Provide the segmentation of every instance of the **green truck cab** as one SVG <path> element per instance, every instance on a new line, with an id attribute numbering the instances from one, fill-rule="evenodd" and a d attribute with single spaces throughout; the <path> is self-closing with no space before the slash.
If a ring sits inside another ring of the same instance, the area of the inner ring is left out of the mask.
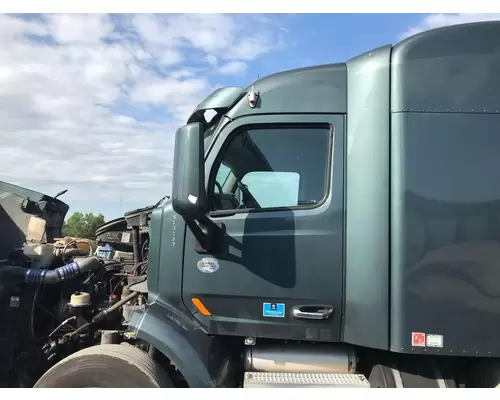
<path id="1" fill-rule="evenodd" d="M 377 48 L 348 61 L 276 73 L 244 87 L 220 88 L 203 101 L 176 134 L 172 200 L 151 212 L 147 308 L 134 314 L 128 330 L 156 350 L 156 362 L 169 364 L 189 387 L 317 386 L 418 387 L 496 386 L 500 381 L 499 363 L 500 297 L 500 46 L 500 22 L 484 22 L 446 27 L 415 35 L 396 45 Z M 210 122 L 205 119 L 206 110 L 216 111 Z"/>

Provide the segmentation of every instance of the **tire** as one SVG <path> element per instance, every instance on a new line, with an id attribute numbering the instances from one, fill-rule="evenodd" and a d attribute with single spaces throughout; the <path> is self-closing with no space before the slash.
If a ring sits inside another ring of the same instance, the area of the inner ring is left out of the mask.
<path id="1" fill-rule="evenodd" d="M 372 369 L 368 379 L 371 388 L 396 388 L 397 386 L 393 371 L 392 369 L 384 365 L 375 365 Z"/>
<path id="2" fill-rule="evenodd" d="M 126 345 L 107 344 L 90 347 L 75 353 L 62 360 L 52 367 L 39 379 L 33 388 L 158 388 L 174 387 L 172 382 L 164 370 L 155 361 L 142 351 L 132 346 Z"/>
<path id="3" fill-rule="evenodd" d="M 368 379 L 371 388 L 443 388 L 456 388 L 456 382 L 452 379 L 446 379 L 441 376 L 441 372 L 436 368 L 434 368 L 434 375 L 430 376 L 425 374 L 419 374 L 418 369 L 415 371 L 410 371 L 400 370 L 395 366 L 392 368 L 386 365 L 375 365 L 372 370 Z"/>

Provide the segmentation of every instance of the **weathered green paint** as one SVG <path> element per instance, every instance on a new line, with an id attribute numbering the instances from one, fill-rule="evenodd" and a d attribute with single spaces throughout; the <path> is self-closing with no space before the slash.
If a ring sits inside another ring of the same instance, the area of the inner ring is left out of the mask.
<path id="1" fill-rule="evenodd" d="M 419 34 L 400 43 L 392 50 L 391 101 L 392 107 L 391 130 L 391 350 L 404 353 L 443 354 L 470 356 L 500 356 L 500 347 L 496 338 L 500 323 L 497 317 L 500 312 L 499 262 L 500 258 L 500 184 L 499 132 L 500 122 L 500 41 L 500 22 L 485 22 L 448 27 Z M 420 332 L 443 335 L 443 348 L 411 348 L 411 332 Z"/>
<path id="2" fill-rule="evenodd" d="M 154 249 L 148 256 L 148 308 L 146 312 L 135 314 L 129 326 L 129 330 L 135 333 L 136 337 L 150 343 L 175 363 L 191 387 L 213 387 L 222 386 L 232 378 L 232 370 L 227 365 L 227 361 L 238 348 L 238 343 L 232 343 L 231 338 L 209 336 L 188 310 L 182 300 L 182 264 L 186 225 L 183 219 L 173 211 L 171 201 L 153 211 L 150 224 L 150 247 Z"/>
<path id="3" fill-rule="evenodd" d="M 250 108 L 246 97 L 242 98 L 227 114 L 229 118 L 234 119 L 244 115 L 263 114 L 263 113 L 276 114 L 282 113 L 293 114 L 316 113 L 333 113 L 342 114 L 346 112 L 347 104 L 347 80 L 345 64 L 330 64 L 321 66 L 312 67 L 277 73 L 256 81 L 247 88 L 247 92 L 253 90 L 259 94 L 259 100 L 255 108 Z"/>
<path id="4" fill-rule="evenodd" d="M 499 21 L 451 26 L 429 31 L 409 38 L 394 46 L 392 53 L 391 88 L 391 112 L 459 112 L 476 113 L 481 112 L 497 113 L 500 109 L 500 82 L 498 75 L 500 64 Z"/>
<path id="5" fill-rule="evenodd" d="M 154 303 L 144 312 L 135 312 L 129 326 L 129 330 L 139 336 L 143 340 L 152 345 L 166 356 L 179 368 L 190 387 L 206 388 L 215 387 L 214 381 L 210 375 L 207 367 L 201 358 L 199 353 L 195 350 L 190 340 L 188 335 L 198 332 L 199 335 L 208 342 L 209 338 L 206 334 L 200 331 L 183 329 L 178 323 L 173 323 L 165 316 L 165 309 Z"/>
<path id="6" fill-rule="evenodd" d="M 245 124 L 303 123 L 307 122 L 330 123 L 335 129 L 329 197 L 317 208 L 213 215 L 207 217 L 224 229 L 219 244 L 231 243 L 245 253 L 245 258 L 230 258 L 227 249 L 209 252 L 222 263 L 217 273 L 205 275 L 196 270 L 196 261 L 207 255 L 196 253 L 194 237 L 181 217 L 174 213 L 170 202 L 152 215 L 149 275 L 150 297 L 159 319 L 145 319 L 136 332 L 148 338 L 155 329 L 146 325 L 167 323 L 182 326 L 190 322 L 188 344 L 200 355 L 208 345 L 199 332 L 211 333 L 214 341 L 250 336 L 308 340 L 343 341 L 357 345 L 406 353 L 433 353 L 432 349 L 411 348 L 411 332 L 444 334 L 444 346 L 438 354 L 469 355 L 500 355 L 495 333 L 499 330 L 500 299 L 497 273 L 500 254 L 489 259 L 470 259 L 469 245 L 499 247 L 500 164 L 498 160 L 500 113 L 500 41 L 500 22 L 449 27 L 420 34 L 401 43 L 376 49 L 342 64 L 335 64 L 278 73 L 259 80 L 242 91 L 233 88 L 227 98 L 235 101 L 219 124 L 205 159 L 204 187 L 208 189 L 213 165 L 229 135 Z M 288 319 L 267 321 L 257 318 L 263 301 L 291 303 L 313 301 L 333 304 L 337 310 L 333 321 L 323 325 L 308 322 L 300 325 Z M 218 349 L 219 361 L 203 364 L 212 380 L 220 372 L 227 354 Z M 200 316 L 190 302 L 191 295 L 201 297 L 214 316 Z M 283 283 L 263 275 L 264 270 L 280 271 L 295 278 Z M 260 94 L 256 108 L 250 108 L 245 93 L 252 90 Z M 439 261 L 439 254 L 448 248 L 452 261 Z M 182 349 L 170 348 L 179 357 L 189 357 Z M 469 218 L 479 218 L 478 225 L 470 224 Z M 460 164 L 452 157 L 463 153 Z M 214 104 L 230 104 L 219 99 Z"/>
<path id="7" fill-rule="evenodd" d="M 188 123 L 205 121 L 204 116 L 205 111 L 210 110 L 214 110 L 218 112 L 223 112 L 231 109 L 238 100 L 246 94 L 245 89 L 240 87 L 226 87 L 217 89 L 197 106 L 189 118 Z"/>
<path id="8" fill-rule="evenodd" d="M 188 230 L 186 237 L 184 263 L 183 288 L 184 303 L 189 305 L 191 297 L 200 297 L 213 315 L 207 318 L 198 314 L 196 316 L 205 329 L 212 334 L 284 338 L 301 340 L 340 341 L 343 279 L 343 186 L 344 118 L 340 115 L 249 115 L 237 118 L 225 126 L 206 160 L 206 186 L 214 178 L 217 156 L 231 134 L 246 126 L 286 123 L 290 125 L 297 124 L 330 124 L 333 129 L 333 157 L 330 169 L 328 196 L 325 202 L 314 207 L 304 207 L 273 212 L 248 212 L 211 216 L 210 220 L 223 226 L 224 233 L 219 241 L 218 249 L 208 254 L 198 254 L 195 250 L 195 241 L 192 233 Z M 297 304 L 328 304 L 336 308 L 333 317 L 326 321 L 293 320 L 288 310 Z M 287 314 L 285 318 L 264 319 L 262 315 L 262 303 L 269 301 L 286 303 Z M 196 267 L 197 262 L 208 255 L 218 260 L 220 267 L 216 274 L 202 274 Z M 195 314 L 195 307 L 188 305 L 189 309 Z M 311 249 L 322 249 L 315 252 Z"/>
<path id="9" fill-rule="evenodd" d="M 388 349 L 389 343 L 389 177 L 390 145 L 390 60 L 391 46 L 386 46 L 366 53 L 349 61 L 347 65 L 348 84 L 347 133 L 346 229 L 345 266 L 346 273 L 345 294 L 345 310 L 343 340 L 352 344 L 381 349 Z"/>

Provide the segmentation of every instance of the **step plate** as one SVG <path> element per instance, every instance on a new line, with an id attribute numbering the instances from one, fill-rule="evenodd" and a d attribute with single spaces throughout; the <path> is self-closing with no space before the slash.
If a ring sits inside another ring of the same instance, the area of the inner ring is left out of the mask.
<path id="1" fill-rule="evenodd" d="M 342 374 L 320 373 L 275 373 L 253 372 L 246 372 L 244 378 L 244 388 L 282 387 L 347 387 L 370 388 L 369 383 L 365 376 L 360 374 Z"/>

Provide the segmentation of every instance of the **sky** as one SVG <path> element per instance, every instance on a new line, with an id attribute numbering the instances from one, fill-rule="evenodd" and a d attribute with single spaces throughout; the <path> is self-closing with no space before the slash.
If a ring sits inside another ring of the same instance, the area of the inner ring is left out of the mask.
<path id="1" fill-rule="evenodd" d="M 376 47 L 397 42 L 414 33 L 441 26 L 465 22 L 500 19 L 500 14 L 272 14 L 268 15 L 216 14 L 137 14 L 113 15 L 95 14 L 3 15 L 0 21 L 0 179 L 52 195 L 64 189 L 69 191 L 60 198 L 70 205 L 70 214 L 76 211 L 102 213 L 107 220 L 119 217 L 126 211 L 152 204 L 171 192 L 174 135 L 177 128 L 183 125 L 193 109 L 216 88 L 223 86 L 247 86 L 258 77 L 293 68 L 343 61 Z"/>

